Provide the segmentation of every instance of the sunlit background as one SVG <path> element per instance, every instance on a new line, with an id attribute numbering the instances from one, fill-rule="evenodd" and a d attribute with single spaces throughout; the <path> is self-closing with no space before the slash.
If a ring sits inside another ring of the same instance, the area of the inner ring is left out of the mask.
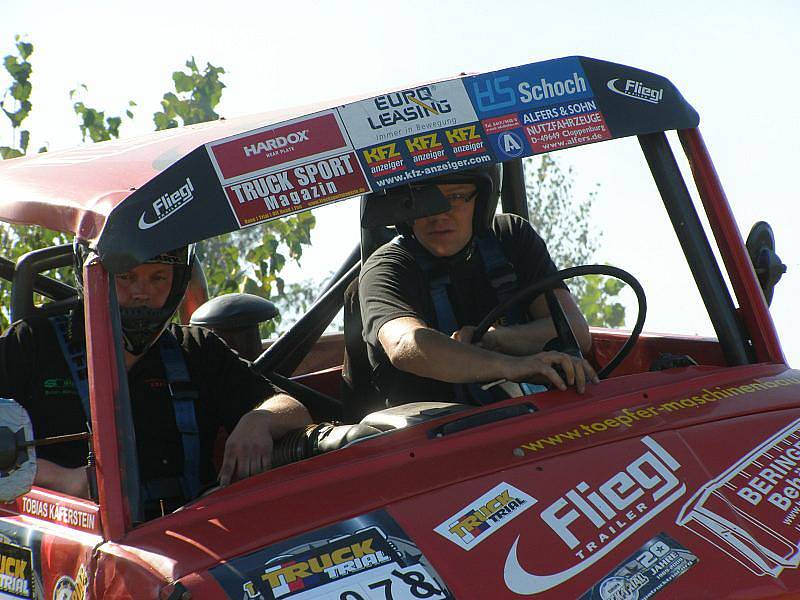
<path id="1" fill-rule="evenodd" d="M 230 117 L 454 75 L 575 54 L 623 63 L 668 76 L 700 114 L 702 131 L 744 237 L 756 220 L 768 220 L 775 230 L 778 252 L 790 270 L 776 290 L 772 311 L 790 364 L 800 359 L 800 326 L 793 314 L 794 299 L 800 291 L 800 235 L 796 235 L 800 122 L 794 106 L 800 90 L 794 62 L 800 54 L 800 4 L 793 1 L 672 1 L 651 9 L 648 2 L 405 2 L 399 3 L 351 2 L 140 2 L 124 5 L 106 2 L 0 1 L 0 56 L 13 52 L 15 33 L 34 44 L 33 110 L 25 125 L 32 132 L 31 149 L 47 144 L 51 150 L 77 145 L 81 139 L 68 91 L 85 83 L 87 104 L 121 115 L 131 99 L 137 103 L 134 120 L 122 123 L 122 138 L 149 131 L 163 93 L 172 89 L 171 72 L 181 69 L 189 57 L 225 68 L 225 89 L 218 113 Z M 563 167 L 573 166 L 577 194 L 598 190 L 592 220 L 602 243 L 595 259 L 624 267 L 642 280 L 651 306 L 646 329 L 653 331 L 713 334 L 635 138 L 557 153 Z M 300 266 L 286 268 L 287 280 L 323 276 L 336 267 L 357 241 L 357 201 L 350 201 L 317 211 L 318 223 Z M 0 120 L 0 145 L 12 143 L 8 122 Z M 0 73 L 0 90 L 9 84 Z"/>

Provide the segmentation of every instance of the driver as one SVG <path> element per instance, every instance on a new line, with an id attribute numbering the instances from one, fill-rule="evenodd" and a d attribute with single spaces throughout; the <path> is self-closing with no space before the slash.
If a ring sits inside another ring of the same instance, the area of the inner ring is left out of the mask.
<path id="1" fill-rule="evenodd" d="M 272 442 L 286 433 L 311 422 L 305 407 L 256 373 L 215 335 L 203 328 L 168 324 L 185 294 L 195 257 L 192 245 L 159 255 L 115 278 L 120 314 L 145 518 L 152 518 L 181 506 L 217 481 L 223 486 L 271 468 Z M 68 316 L 32 318 L 15 323 L 0 340 L 0 396 L 13 397 L 29 411 L 37 438 L 85 431 L 90 421 L 82 308 Z M 84 441 L 40 447 L 35 484 L 79 497 L 89 497 L 87 461 L 88 447 Z M 229 432 L 218 477 L 211 461 L 216 438 L 221 425 Z M 76 245 L 79 288 L 85 251 Z"/>
<path id="2" fill-rule="evenodd" d="M 587 361 L 546 349 L 556 335 L 544 295 L 537 296 L 526 308 L 512 309 L 486 333 L 478 345 L 471 344 L 472 334 L 480 320 L 503 299 L 534 282 L 558 272 L 543 241 L 524 219 L 508 214 L 495 215 L 500 185 L 499 164 L 434 178 L 408 190 L 412 205 L 420 197 L 436 192 L 447 200 L 445 211 L 396 225 L 401 235 L 376 250 L 365 263 L 359 280 L 359 300 L 368 356 L 375 386 L 389 405 L 448 399 L 462 403 L 484 404 L 508 396 L 508 392 L 478 384 L 506 380 L 510 382 L 550 383 L 562 390 L 572 384 L 582 394 L 588 381 L 597 382 L 597 376 Z M 588 327 L 571 293 L 562 285 L 554 291 L 565 312 L 580 347 L 585 353 L 592 344 Z M 366 200 L 387 201 L 382 196 Z"/>

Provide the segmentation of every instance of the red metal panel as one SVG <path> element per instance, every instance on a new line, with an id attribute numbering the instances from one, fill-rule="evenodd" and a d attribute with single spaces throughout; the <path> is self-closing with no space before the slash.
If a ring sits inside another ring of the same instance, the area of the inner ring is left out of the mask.
<path id="1" fill-rule="evenodd" d="M 758 360 L 765 362 L 786 363 L 771 315 L 765 301 L 726 196 L 701 135 L 699 129 L 679 130 L 679 136 L 689 161 L 695 181 L 717 244 L 728 272 L 743 318 L 752 339 Z"/>
<path id="2" fill-rule="evenodd" d="M 87 355 L 91 405 L 94 448 L 96 460 L 102 531 L 106 539 L 120 539 L 130 526 L 131 520 L 123 500 L 114 399 L 118 389 L 117 363 L 114 351 L 115 345 L 110 324 L 109 276 L 98 260 L 86 264 L 84 270 Z"/>

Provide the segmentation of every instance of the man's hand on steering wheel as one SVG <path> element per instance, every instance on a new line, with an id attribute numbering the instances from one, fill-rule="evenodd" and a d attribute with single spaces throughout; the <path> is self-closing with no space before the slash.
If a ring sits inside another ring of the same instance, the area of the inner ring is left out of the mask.
<path id="1" fill-rule="evenodd" d="M 585 359 L 575 357 L 558 351 L 548 351 L 522 357 L 507 357 L 507 371 L 504 377 L 511 381 L 550 384 L 563 391 L 569 386 L 575 386 L 577 393 L 584 393 L 587 382 L 598 383 L 599 379 L 594 369 Z"/>

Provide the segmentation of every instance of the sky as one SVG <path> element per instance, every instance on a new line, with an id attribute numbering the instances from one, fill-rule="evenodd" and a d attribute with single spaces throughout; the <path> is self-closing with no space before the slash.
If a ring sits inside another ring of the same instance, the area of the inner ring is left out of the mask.
<path id="1" fill-rule="evenodd" d="M 32 131 L 31 147 L 65 148 L 81 142 L 68 90 L 89 86 L 83 101 L 110 114 L 122 114 L 130 99 L 136 102 L 134 121 L 122 123 L 122 137 L 149 131 L 162 94 L 172 88 L 171 74 L 190 58 L 224 67 L 226 88 L 217 112 L 228 117 L 291 106 L 563 56 L 583 55 L 649 70 L 668 77 L 699 112 L 701 130 L 744 237 L 756 220 L 769 220 L 775 231 L 778 253 L 790 270 L 776 289 L 772 312 L 790 365 L 800 360 L 800 320 L 795 318 L 793 299 L 800 295 L 800 236 L 795 232 L 798 218 L 797 164 L 800 157 L 800 120 L 792 108 L 800 90 L 794 59 L 800 55 L 800 4 L 793 0 L 768 0 L 758 3 L 734 0 L 651 2 L 574 0 L 568 3 L 528 1 L 346 2 L 235 2 L 157 2 L 142 0 L 135 3 L 28 1 L 0 0 L 0 56 L 12 52 L 15 33 L 34 44 L 33 112 L 24 125 Z M 595 260 L 622 266 L 641 279 L 649 298 L 647 330 L 696 334 L 713 334 L 672 233 L 635 140 L 623 140 L 557 153 L 561 166 L 573 169 L 576 194 L 596 193 L 592 218 L 601 246 Z M 289 277 L 322 277 L 357 243 L 357 200 L 318 210 L 318 225 L 300 268 L 287 271 Z M 12 142 L 10 129 L 0 122 L 0 145 Z M 8 84 L 0 73 L 0 90 Z"/>

